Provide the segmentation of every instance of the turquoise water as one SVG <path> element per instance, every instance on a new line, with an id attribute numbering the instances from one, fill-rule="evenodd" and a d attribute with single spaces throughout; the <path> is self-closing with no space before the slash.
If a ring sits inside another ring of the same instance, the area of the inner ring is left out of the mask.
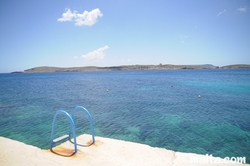
<path id="1" fill-rule="evenodd" d="M 45 149 L 49 149 L 51 129 L 53 117 L 56 111 L 62 109 L 70 112 L 75 106 L 80 105 L 88 109 L 93 117 L 96 135 L 147 144 L 156 147 L 160 147 L 176 151 L 197 153 L 223 157 L 230 156 L 246 156 L 248 164 L 250 159 L 250 69 L 219 69 L 217 70 L 163 70 L 141 71 L 107 71 L 64 73 L 34 73 L 12 74 L 0 74 L 0 135 Z M 76 115 L 77 135 L 85 133 L 91 134 L 88 120 L 85 114 L 79 111 Z M 56 128 L 56 132 L 58 136 L 68 132 L 67 120 L 59 116 Z"/>

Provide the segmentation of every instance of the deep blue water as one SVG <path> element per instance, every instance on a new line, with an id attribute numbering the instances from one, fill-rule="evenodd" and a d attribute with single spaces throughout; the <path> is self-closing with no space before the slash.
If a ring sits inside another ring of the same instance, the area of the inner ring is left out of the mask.
<path id="1" fill-rule="evenodd" d="M 183 152 L 190 152 L 202 154 L 211 154 L 222 157 L 231 156 L 246 156 L 249 163 L 250 156 L 250 69 L 217 69 L 215 70 L 157 70 L 135 71 L 107 71 L 64 73 L 34 73 L 12 74 L 0 74 L 0 135 L 45 149 L 49 149 L 52 122 L 55 112 L 62 109 L 70 112 L 75 106 L 80 105 L 88 109 L 92 115 L 94 122 L 96 135 L 147 144 L 153 146 Z M 77 134 L 90 133 L 89 123 L 85 114 L 79 111 L 76 118 Z M 67 119 L 59 118 L 56 130 L 58 136 L 69 131 L 66 125 Z"/>

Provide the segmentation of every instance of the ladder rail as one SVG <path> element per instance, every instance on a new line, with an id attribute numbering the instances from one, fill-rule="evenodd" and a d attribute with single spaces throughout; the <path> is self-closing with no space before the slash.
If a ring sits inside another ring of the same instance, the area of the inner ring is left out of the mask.
<path id="1" fill-rule="evenodd" d="M 64 135 L 55 139 L 53 139 L 53 142 L 56 143 L 60 141 L 65 139 L 69 139 L 69 135 L 67 134 L 68 135 Z"/>
<path id="2" fill-rule="evenodd" d="M 92 136 L 92 143 L 89 145 L 87 146 L 89 146 L 95 143 L 95 138 L 94 127 L 92 117 L 90 113 L 87 109 L 82 106 L 77 106 L 72 110 L 71 115 L 71 117 L 74 118 L 75 111 L 79 109 L 85 111 L 88 116 L 90 121 L 90 125 Z M 80 146 L 84 146 L 86 145 L 82 145 Z M 78 145 L 80 145 L 79 143 Z"/>
<path id="3" fill-rule="evenodd" d="M 77 153 L 77 143 L 76 139 L 75 124 L 73 119 L 72 118 L 66 111 L 62 110 L 58 110 L 54 116 L 52 124 L 51 140 L 50 143 L 50 149 L 53 153 L 53 144 L 64 139 L 69 138 L 70 140 L 70 136 L 71 132 L 73 133 L 74 143 L 74 153 L 72 155 L 76 153 Z M 65 135 L 58 138 L 54 139 L 54 132 L 56 131 L 54 131 L 56 119 L 59 114 L 62 114 L 67 116 L 70 121 L 70 130 L 69 137 L 66 137 Z"/>

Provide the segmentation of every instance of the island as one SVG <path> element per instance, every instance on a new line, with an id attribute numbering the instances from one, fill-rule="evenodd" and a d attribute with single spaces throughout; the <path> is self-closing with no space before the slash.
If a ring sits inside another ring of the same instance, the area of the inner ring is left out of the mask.
<path id="1" fill-rule="evenodd" d="M 226 69 L 245 68 L 250 68 L 250 65 L 248 64 L 239 64 L 223 66 L 222 67 L 216 66 L 210 64 L 198 65 L 180 65 L 164 64 L 161 64 L 157 65 L 126 65 L 120 66 L 100 67 L 95 66 L 77 67 L 54 67 L 46 66 L 36 67 L 25 70 L 24 69 L 24 73 L 41 72 L 72 72 L 91 71 L 99 71 L 118 70 L 168 70 L 187 69 Z"/>
<path id="2" fill-rule="evenodd" d="M 242 68 L 250 68 L 250 65 L 248 64 L 236 64 L 234 65 L 230 65 L 220 67 L 223 69 L 229 69 Z"/>
<path id="3" fill-rule="evenodd" d="M 67 68 L 61 67 L 51 67 L 47 66 L 37 67 L 25 70 L 24 72 L 26 73 L 33 72 L 70 72 L 87 71 L 91 71 L 110 70 L 163 70 L 167 69 L 171 70 L 180 69 L 214 69 L 219 68 L 218 66 L 214 66 L 209 64 L 203 65 L 174 65 L 168 64 L 162 65 L 164 64 L 161 64 L 157 65 L 129 65 L 119 66 L 101 67 L 92 66 L 82 67 L 71 67 Z"/>

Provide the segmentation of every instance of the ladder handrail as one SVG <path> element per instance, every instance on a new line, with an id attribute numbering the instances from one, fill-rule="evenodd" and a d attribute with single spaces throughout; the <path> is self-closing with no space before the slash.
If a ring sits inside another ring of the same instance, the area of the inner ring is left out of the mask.
<path id="1" fill-rule="evenodd" d="M 90 122 L 91 131 L 92 135 L 92 143 L 90 145 L 94 144 L 95 142 L 94 129 L 92 117 L 88 110 L 82 106 L 76 106 L 72 111 L 71 113 L 71 117 L 74 118 L 75 111 L 78 109 L 80 109 L 86 112 L 89 118 Z"/>
<path id="2" fill-rule="evenodd" d="M 52 150 L 54 142 L 53 143 L 54 137 L 54 128 L 56 120 L 57 115 L 62 113 L 63 114 L 67 116 L 70 121 L 70 132 L 74 132 L 73 133 L 74 141 L 74 149 L 75 149 L 73 154 L 72 155 L 76 153 L 77 153 L 77 145 L 76 138 L 75 125 L 74 120 L 72 118 L 66 111 L 62 110 L 58 110 L 54 116 L 52 124 L 51 140 L 50 145 L 50 149 L 53 153 L 53 150 Z M 70 135 L 72 133 L 69 133 L 69 134 Z"/>

